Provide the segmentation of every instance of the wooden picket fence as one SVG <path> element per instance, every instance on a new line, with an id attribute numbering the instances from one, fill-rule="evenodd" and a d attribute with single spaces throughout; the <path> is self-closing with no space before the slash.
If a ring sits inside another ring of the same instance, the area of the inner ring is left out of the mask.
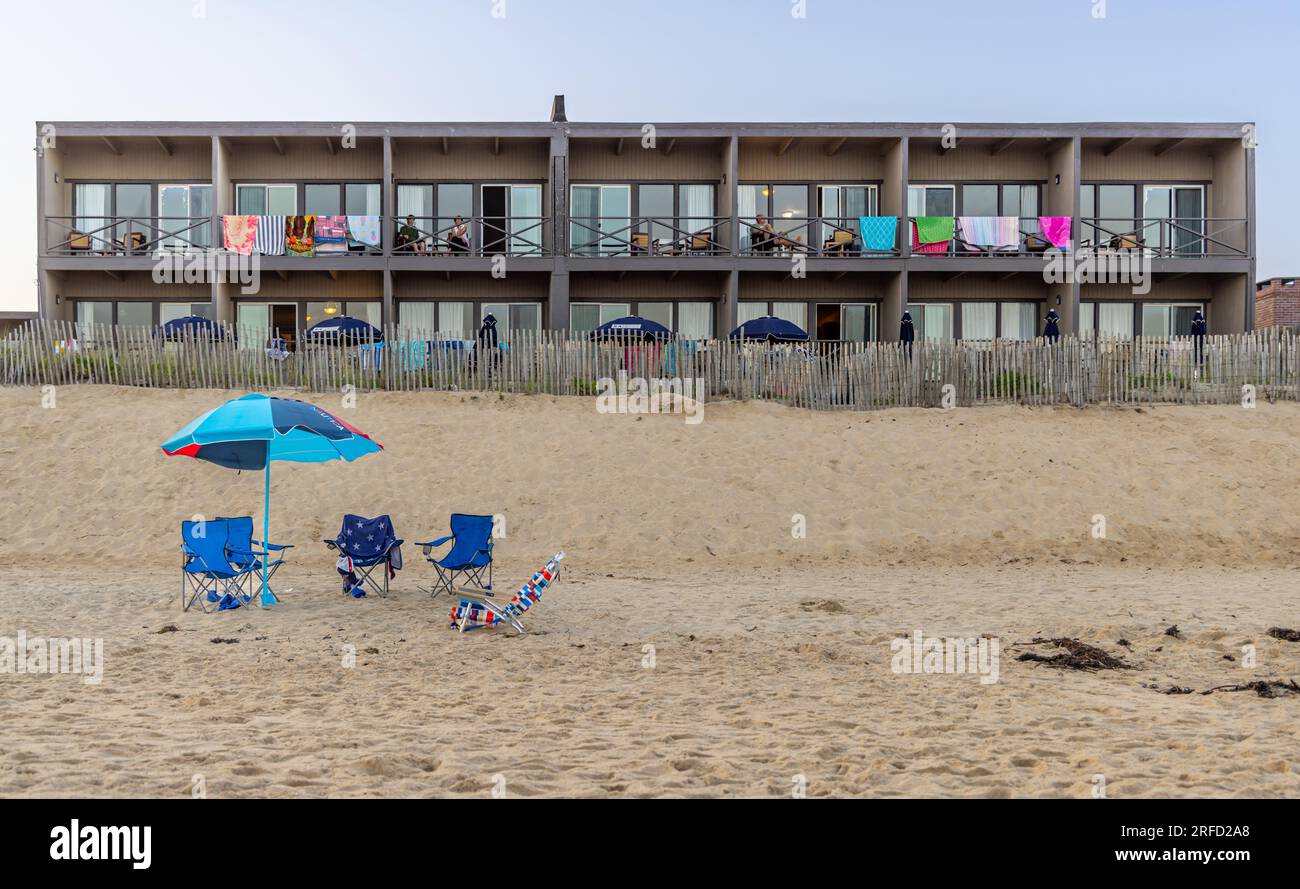
<path id="1" fill-rule="evenodd" d="M 266 331 L 220 326 L 216 335 L 190 332 L 164 340 L 154 328 L 92 325 L 38 319 L 0 340 L 0 386 L 35 386 L 95 383 L 144 387 L 337 392 L 349 386 L 358 391 L 456 391 L 595 396 L 614 383 L 616 391 L 636 391 L 637 381 L 692 380 L 685 393 L 700 400 L 766 400 L 817 410 L 1020 404 L 1238 403 L 1249 394 L 1261 400 L 1300 400 L 1300 360 L 1297 331 L 1278 328 L 1247 334 L 1207 337 L 1198 345 L 1191 337 L 1079 340 L 918 342 L 914 344 L 822 342 L 790 345 L 708 339 L 649 343 L 631 338 L 598 339 L 561 332 L 510 332 L 506 346 L 493 349 L 423 331 L 389 328 L 383 341 L 305 341 L 303 331 L 267 342 Z M 285 338 L 299 345 L 291 349 L 277 348 Z"/>

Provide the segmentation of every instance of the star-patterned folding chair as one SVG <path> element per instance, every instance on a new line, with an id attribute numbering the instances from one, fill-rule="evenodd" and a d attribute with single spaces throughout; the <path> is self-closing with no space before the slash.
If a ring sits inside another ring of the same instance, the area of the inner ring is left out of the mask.
<path id="1" fill-rule="evenodd" d="M 337 568 L 344 579 L 343 592 L 357 598 L 365 597 L 365 587 L 368 586 L 384 598 L 389 593 L 389 581 L 402 566 L 400 546 L 404 541 L 396 537 L 390 517 L 385 514 L 372 519 L 347 513 L 343 519 L 339 534 L 335 538 L 322 541 L 331 549 L 340 552 Z M 372 577 L 372 571 L 382 569 L 382 585 Z"/>
<path id="2" fill-rule="evenodd" d="M 560 563 L 565 557 L 565 552 L 560 552 L 551 558 L 542 569 L 523 585 L 507 603 L 500 604 L 475 591 L 463 589 L 455 591 L 460 595 L 459 605 L 452 609 L 450 628 L 462 632 L 479 629 L 490 629 L 507 623 L 519 634 L 526 633 L 521 618 L 531 607 L 539 601 L 544 591 L 560 579 Z"/>

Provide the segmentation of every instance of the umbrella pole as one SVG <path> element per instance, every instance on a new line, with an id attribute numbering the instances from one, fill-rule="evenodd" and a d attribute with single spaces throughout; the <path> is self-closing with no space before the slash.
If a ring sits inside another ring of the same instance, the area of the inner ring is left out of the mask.
<path id="1" fill-rule="evenodd" d="M 263 537 L 262 541 L 263 551 L 262 590 L 260 601 L 262 608 L 274 604 L 274 596 L 268 592 L 268 582 L 267 578 L 269 557 L 269 495 L 270 491 L 269 482 L 271 460 L 268 453 L 264 475 L 264 488 Z"/>

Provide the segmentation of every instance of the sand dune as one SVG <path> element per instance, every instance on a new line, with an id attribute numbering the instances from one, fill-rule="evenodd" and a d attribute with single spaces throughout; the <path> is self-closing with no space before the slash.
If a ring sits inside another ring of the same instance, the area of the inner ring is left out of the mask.
<path id="1" fill-rule="evenodd" d="M 298 545 L 279 579 L 283 608 L 211 615 L 178 610 L 178 522 L 195 514 L 259 514 L 262 478 L 160 453 L 156 445 L 191 418 L 235 393 L 60 388 L 52 411 L 34 390 L 0 390 L 0 455 L 12 521 L 0 525 L 0 634 L 103 637 L 104 681 L 90 686 L 75 676 L 0 676 L 0 795 L 189 795 L 196 773 L 209 795 L 488 795 L 499 775 L 509 795 L 788 795 L 802 775 L 809 795 L 1089 795 L 1102 774 L 1109 795 L 1300 795 L 1300 698 L 1263 699 L 1252 693 L 1164 695 L 1159 690 L 1300 676 L 1300 646 L 1265 636 L 1268 626 L 1300 626 L 1299 407 L 910 411 L 820 415 L 768 405 L 707 405 L 704 422 L 598 414 L 586 399 L 365 394 L 343 416 L 385 444 L 385 453 L 347 465 L 273 467 L 273 538 Z M 533 614 L 528 636 L 448 633 L 445 598 L 433 603 L 415 588 L 431 574 L 413 547 L 388 601 L 341 598 L 320 538 L 334 534 L 341 511 L 389 512 L 407 540 L 442 530 L 455 509 L 505 514 L 507 535 L 498 544 L 500 586 L 525 576 L 558 548 L 568 552 L 566 577 Z M 974 675 L 900 675 L 891 670 L 891 640 L 917 630 L 932 636 L 995 636 L 1003 647 L 999 682 L 982 686 Z M 1014 644 L 1040 636 L 1074 636 L 1128 659 L 1134 670 L 1078 674 L 1015 660 Z M 1106 517 L 1106 539 L 1092 537 L 1096 515 Z"/>

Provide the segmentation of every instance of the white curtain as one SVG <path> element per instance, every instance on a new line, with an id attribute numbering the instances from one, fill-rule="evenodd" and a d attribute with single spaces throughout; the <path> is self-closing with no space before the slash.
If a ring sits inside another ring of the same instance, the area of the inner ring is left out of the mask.
<path id="1" fill-rule="evenodd" d="M 108 184 L 77 184 L 75 190 L 76 219 L 73 224 L 77 230 L 87 234 L 95 232 L 91 237 L 91 248 L 102 249 L 110 244 L 112 235 L 111 230 L 105 227 L 110 223 L 111 201 L 111 190 Z"/>
<path id="2" fill-rule="evenodd" d="M 993 340 L 996 335 L 996 311 L 997 307 L 995 303 L 963 303 L 962 308 L 962 339 L 967 340 Z"/>
<path id="3" fill-rule="evenodd" d="M 678 332 L 681 336 L 692 339 L 705 339 L 714 337 L 712 304 L 708 302 L 679 302 L 677 306 L 678 322 Z"/>
<path id="4" fill-rule="evenodd" d="M 510 231 L 511 235 L 510 248 L 511 255 L 526 255 L 540 253 L 543 242 L 542 235 L 545 227 L 540 224 L 542 193 L 542 186 L 512 186 L 510 192 Z"/>
<path id="5" fill-rule="evenodd" d="M 460 338 L 465 339 L 472 338 L 475 334 L 474 304 L 470 302 L 442 302 L 437 305 L 437 333 L 452 338 Z"/>
<path id="6" fill-rule="evenodd" d="M 807 307 L 805 303 L 799 302 L 774 302 L 772 314 L 776 317 L 792 322 L 802 330 L 807 326 Z"/>
<path id="7" fill-rule="evenodd" d="M 1081 303 L 1080 308 L 1079 331 L 1082 338 L 1092 338 L 1095 334 L 1096 303 Z"/>
<path id="8" fill-rule="evenodd" d="M 600 306 L 596 304 L 572 303 L 570 307 L 570 331 L 577 333 L 588 333 L 593 331 L 600 325 Z"/>
<path id="9" fill-rule="evenodd" d="M 680 185 L 681 222 L 680 228 L 689 233 L 693 234 L 700 231 L 709 230 L 713 222 L 713 186 L 708 184 Z"/>
<path id="10" fill-rule="evenodd" d="M 1131 338 L 1134 332 L 1133 325 L 1133 303 L 1114 303 L 1105 302 L 1097 303 L 1098 319 L 1098 336 L 1103 337 L 1112 337 Z"/>
<path id="11" fill-rule="evenodd" d="M 739 188 L 738 217 L 741 222 L 739 237 L 740 248 L 743 253 L 749 249 L 751 241 L 752 231 L 744 222 L 754 222 L 757 212 L 757 187 L 746 185 Z"/>
<path id="12" fill-rule="evenodd" d="M 767 302 L 742 301 L 737 302 L 737 326 L 741 325 L 751 320 L 767 315 Z"/>
<path id="13" fill-rule="evenodd" d="M 399 317 L 399 335 L 403 337 L 415 338 L 428 338 L 431 333 L 437 329 L 436 320 L 436 312 L 437 304 L 433 302 L 401 302 L 398 309 Z"/>
<path id="14" fill-rule="evenodd" d="M 1005 339 L 1029 340 L 1034 338 L 1037 334 L 1038 309 L 1036 304 L 1027 302 L 1003 302 L 1001 308 L 1001 329 L 1000 336 Z"/>

